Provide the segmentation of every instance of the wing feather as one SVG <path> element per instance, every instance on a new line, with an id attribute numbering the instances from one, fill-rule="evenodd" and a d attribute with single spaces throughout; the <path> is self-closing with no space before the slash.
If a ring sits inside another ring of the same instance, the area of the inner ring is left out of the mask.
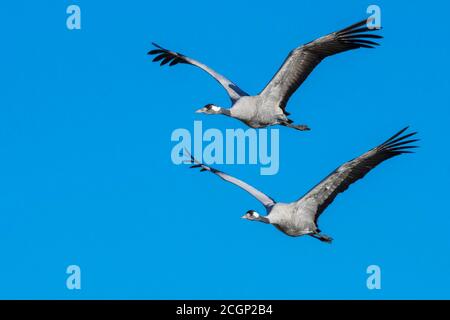
<path id="1" fill-rule="evenodd" d="M 366 19 L 339 31 L 329 34 L 299 47 L 291 51 L 280 68 L 271 80 L 261 92 L 260 95 L 277 102 L 280 108 L 284 110 L 289 99 L 292 95 L 305 80 L 318 64 L 326 57 L 342 52 L 359 48 L 373 48 L 379 44 L 373 41 L 366 39 L 379 39 L 383 36 L 366 33 L 376 30 L 368 28 L 368 23 L 372 20 Z"/>
<path id="2" fill-rule="evenodd" d="M 347 190 L 350 185 L 362 178 L 370 171 L 381 163 L 393 157 L 406 153 L 412 153 L 409 149 L 418 147 L 410 144 L 419 141 L 419 139 L 406 139 L 417 134 L 414 132 L 404 135 L 400 135 L 409 128 L 406 127 L 380 145 L 372 149 L 359 157 L 352 160 L 342 165 L 334 171 L 306 194 L 305 196 L 298 200 L 298 203 L 307 203 L 311 207 L 315 206 L 316 210 L 313 217 L 316 222 L 320 215 L 335 198 L 339 194 Z"/>
<path id="3" fill-rule="evenodd" d="M 180 53 L 168 50 L 162 47 L 155 43 L 152 44 L 158 49 L 151 50 L 147 53 L 150 55 L 156 55 L 152 62 L 157 62 L 161 60 L 163 61 L 159 64 L 162 66 L 168 63 L 170 67 L 181 63 L 189 64 L 197 67 L 203 70 L 212 76 L 215 80 L 219 82 L 226 91 L 230 98 L 233 103 L 241 97 L 244 96 L 248 96 L 248 94 L 231 81 L 204 64 L 200 62 L 190 58 Z"/>
<path id="4" fill-rule="evenodd" d="M 195 159 L 190 153 L 186 151 L 190 157 L 190 162 L 195 164 L 190 167 L 193 168 L 201 168 L 200 172 L 201 171 L 208 171 L 216 175 L 222 179 L 235 185 L 248 192 L 249 193 L 264 205 L 265 208 L 268 209 L 277 203 L 270 197 L 265 194 L 254 187 L 241 180 L 227 174 L 204 164 Z"/>

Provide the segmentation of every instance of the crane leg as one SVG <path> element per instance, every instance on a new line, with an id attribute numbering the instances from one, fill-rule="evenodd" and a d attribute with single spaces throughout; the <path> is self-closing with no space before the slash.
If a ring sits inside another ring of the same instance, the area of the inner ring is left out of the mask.
<path id="1" fill-rule="evenodd" d="M 309 235 L 323 242 L 330 243 L 332 242 L 333 238 L 330 237 L 326 235 L 319 233 L 314 233 Z"/>
<path id="2" fill-rule="evenodd" d="M 306 131 L 312 130 L 306 125 L 296 125 L 288 122 L 287 122 L 280 123 L 280 124 L 287 127 L 297 129 L 295 130 Z"/>

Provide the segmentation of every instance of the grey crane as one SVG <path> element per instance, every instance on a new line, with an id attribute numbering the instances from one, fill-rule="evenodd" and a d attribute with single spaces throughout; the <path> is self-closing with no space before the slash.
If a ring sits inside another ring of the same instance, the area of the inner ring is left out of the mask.
<path id="1" fill-rule="evenodd" d="M 220 114 L 235 118 L 254 128 L 261 128 L 274 125 L 281 125 L 299 130 L 309 130 L 309 126 L 293 124 L 293 120 L 288 118 L 289 114 L 286 110 L 286 106 L 290 97 L 305 80 L 317 65 L 325 58 L 341 52 L 359 48 L 373 48 L 379 44 L 368 39 L 382 38 L 382 36 L 367 33 L 378 29 L 369 28 L 368 25 L 372 19 L 366 19 L 339 31 L 334 32 L 298 47 L 291 51 L 280 68 L 263 90 L 258 95 L 250 95 L 228 79 L 204 64 L 180 53 L 168 50 L 154 43 L 155 49 L 148 52 L 149 55 L 155 55 L 154 62 L 160 61 L 161 66 L 166 65 L 173 66 L 179 64 L 189 64 L 203 69 L 222 85 L 230 97 L 232 105 L 229 109 L 212 104 L 208 104 L 195 112 L 207 114 Z"/>
<path id="2" fill-rule="evenodd" d="M 266 210 L 266 215 L 262 215 L 254 210 L 249 210 L 242 218 L 252 221 L 257 221 L 272 225 L 287 235 L 294 237 L 308 235 L 330 244 L 333 238 L 321 233 L 318 227 L 318 219 L 323 212 L 333 201 L 337 195 L 345 191 L 351 184 L 364 177 L 368 172 L 387 159 L 406 153 L 412 153 L 411 149 L 417 148 L 412 144 L 420 139 L 407 139 L 417 133 L 402 134 L 409 128 L 407 126 L 383 143 L 360 156 L 340 166 L 298 200 L 290 203 L 277 202 L 272 198 L 245 182 L 218 170 L 199 162 L 190 153 L 191 168 L 199 168 L 203 171 L 208 171 L 229 182 L 245 190 L 262 203 Z"/>

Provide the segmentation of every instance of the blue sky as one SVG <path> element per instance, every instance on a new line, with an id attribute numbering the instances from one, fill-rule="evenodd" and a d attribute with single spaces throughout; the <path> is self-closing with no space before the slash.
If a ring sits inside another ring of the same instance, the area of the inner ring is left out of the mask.
<path id="1" fill-rule="evenodd" d="M 449 161 L 448 140 L 449 48 L 447 14 L 450 4 L 442 2 L 427 7 L 420 1 L 376 1 L 382 10 L 382 46 L 374 50 L 358 50 L 334 56 L 321 64 L 288 103 L 292 118 L 313 128 L 309 133 L 280 128 L 280 172 L 274 176 L 260 176 L 258 165 L 222 165 L 217 168 L 246 180 L 279 201 L 293 201 L 340 164 L 370 149 L 406 125 L 420 132 L 421 147 L 416 154 L 402 156 L 382 164 L 336 199 L 319 220 L 322 231 L 335 239 L 331 246 L 308 237 L 290 238 L 271 227 L 238 218 L 249 209 L 263 209 L 248 194 L 212 176 L 172 164 L 170 135 L 175 128 L 192 128 L 194 120 L 203 120 L 204 128 L 245 128 L 241 123 L 224 117 L 206 117 L 193 112 L 208 102 L 228 106 L 229 101 L 223 90 L 205 73 L 185 65 L 161 69 L 146 56 L 152 41 L 203 61 L 252 93 L 258 93 L 293 47 L 367 17 L 365 8 L 373 2 L 359 1 L 267 1 L 230 1 L 223 2 L 197 1 L 193 4 L 140 1 L 117 2 L 105 1 L 9 1 L 0 3 L 0 25 L 2 32 L 0 116 L 0 298 L 125 299 L 213 298 L 300 299 L 331 298 L 385 299 L 402 298 L 450 298 L 449 211 L 444 200 L 448 197 Z M 82 7 L 82 30 L 66 29 L 66 9 L 72 3 Z M 66 266 L 78 264 L 82 271 L 82 290 L 66 289 Z M 366 289 L 366 268 L 373 263 L 382 269 L 382 290 Z"/>

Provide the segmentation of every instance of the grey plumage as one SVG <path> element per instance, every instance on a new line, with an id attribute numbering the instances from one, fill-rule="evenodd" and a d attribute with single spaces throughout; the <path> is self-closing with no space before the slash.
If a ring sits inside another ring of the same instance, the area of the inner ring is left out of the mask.
<path id="1" fill-rule="evenodd" d="M 382 36 L 367 33 L 376 30 L 367 28 L 368 20 L 363 20 L 339 31 L 331 33 L 299 47 L 291 51 L 280 68 L 272 79 L 258 95 L 250 95 L 240 88 L 236 84 L 199 61 L 190 58 L 180 53 L 168 50 L 154 43 L 156 49 L 149 51 L 149 55 L 157 55 L 152 61 L 159 62 L 161 66 L 168 64 L 172 66 L 181 63 L 197 66 L 207 72 L 222 85 L 227 92 L 231 100 L 232 106 L 228 109 L 210 104 L 196 111 L 200 113 L 226 115 L 237 119 L 254 128 L 260 128 L 275 125 L 281 125 L 300 130 L 310 130 L 306 125 L 295 125 L 292 120 L 288 118 L 289 114 L 286 110 L 287 102 L 292 95 L 305 80 L 316 66 L 326 57 L 342 52 L 359 48 L 373 48 L 379 44 L 367 39 L 378 39 Z"/>
<path id="2" fill-rule="evenodd" d="M 364 177 L 368 172 L 387 159 L 406 153 L 412 153 L 411 149 L 418 147 L 412 144 L 419 139 L 408 139 L 417 133 L 402 134 L 409 128 L 406 127 L 378 146 L 358 157 L 340 166 L 297 201 L 286 203 L 277 202 L 272 198 L 248 184 L 225 173 L 199 162 L 191 155 L 192 168 L 200 168 L 204 171 L 210 171 L 224 180 L 234 184 L 248 192 L 263 204 L 266 210 L 266 216 L 262 216 L 250 209 L 243 218 L 262 222 L 274 225 L 278 229 L 288 235 L 293 237 L 305 235 L 309 235 L 325 242 L 331 242 L 332 238 L 322 234 L 318 227 L 318 219 L 323 212 L 332 202 L 338 194 L 344 192 L 351 184 Z"/>

